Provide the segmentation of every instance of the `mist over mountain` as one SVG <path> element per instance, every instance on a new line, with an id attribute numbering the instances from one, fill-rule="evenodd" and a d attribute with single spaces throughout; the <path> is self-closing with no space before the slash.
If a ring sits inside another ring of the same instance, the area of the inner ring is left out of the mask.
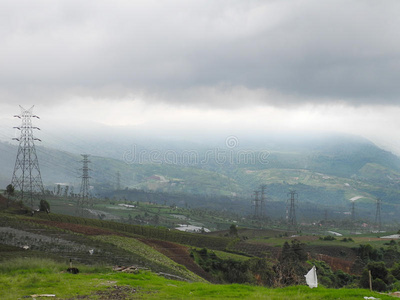
<path id="1" fill-rule="evenodd" d="M 47 135 L 48 139 L 43 144 L 37 143 L 36 147 L 43 181 L 46 188 L 54 191 L 57 184 L 72 186 L 75 192 L 79 194 L 81 169 L 81 153 L 91 154 L 90 172 L 93 195 L 113 197 L 117 195 L 130 200 L 136 200 L 129 190 L 133 189 L 161 193 L 194 195 L 189 197 L 227 197 L 243 202 L 244 210 L 251 210 L 250 202 L 254 191 L 262 184 L 267 184 L 268 198 L 271 203 L 277 203 L 284 207 L 288 190 L 295 189 L 304 205 L 317 205 L 321 209 L 328 208 L 343 212 L 349 209 L 349 199 L 356 196 L 363 197 L 358 201 L 360 206 L 372 207 L 377 197 L 381 197 L 387 205 L 382 210 L 387 213 L 392 213 L 398 210 L 397 200 L 400 195 L 400 159 L 393 154 L 378 147 L 366 139 L 348 135 L 333 135 L 285 136 L 271 135 L 260 138 L 231 136 L 219 140 L 214 137 L 200 143 L 184 140 L 176 140 L 127 136 L 125 132 L 113 135 L 106 139 L 96 135 L 84 136 L 82 131 L 82 136 L 71 137 L 65 136 L 57 141 L 52 135 Z M 17 149 L 16 143 L 0 142 L 0 184 L 5 187 L 11 180 Z M 117 192 L 117 173 L 120 173 L 120 188 L 126 192 Z M 192 206 L 205 205 L 192 200 Z"/>

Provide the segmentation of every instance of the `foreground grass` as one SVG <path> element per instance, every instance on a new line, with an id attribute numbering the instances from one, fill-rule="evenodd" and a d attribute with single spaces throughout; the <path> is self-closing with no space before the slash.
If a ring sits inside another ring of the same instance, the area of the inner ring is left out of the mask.
<path id="1" fill-rule="evenodd" d="M 74 275 L 65 272 L 66 266 L 50 260 L 29 258 L 31 259 L 17 259 L 1 263 L 0 268 L 0 299 L 16 299 L 35 294 L 55 294 L 57 299 L 74 298 L 84 295 L 89 295 L 88 299 L 98 299 L 99 291 L 104 294 L 113 290 L 116 286 L 125 287 L 131 287 L 127 293 L 123 295 L 123 299 L 237 299 L 351 299 L 361 299 L 365 296 L 383 299 L 394 299 L 391 297 L 359 289 L 337 289 L 339 290 L 321 288 L 311 289 L 305 286 L 299 286 L 277 289 L 270 289 L 261 287 L 235 284 L 227 285 L 214 285 L 200 282 L 192 283 L 170 280 L 160 277 L 149 272 L 141 272 L 137 274 L 129 274 L 113 272 L 108 268 L 102 267 L 91 267 L 79 266 L 80 274 Z"/>
<path id="2" fill-rule="evenodd" d="M 107 287 L 107 280 L 101 278 L 111 269 L 103 267 L 94 267 L 78 266 L 81 272 L 78 276 L 66 273 L 67 265 L 47 259 L 33 258 L 19 258 L 0 263 L 0 299 L 15 299 L 34 294 L 55 294 L 59 297 L 70 297 L 78 295 L 90 294 L 94 291 Z"/>

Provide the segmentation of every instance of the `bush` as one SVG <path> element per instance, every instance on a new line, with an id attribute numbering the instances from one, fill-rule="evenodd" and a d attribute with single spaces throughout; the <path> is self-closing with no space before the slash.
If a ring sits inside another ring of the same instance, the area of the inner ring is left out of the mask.
<path id="1" fill-rule="evenodd" d="M 345 242 L 354 242 L 354 240 L 350 237 L 348 238 L 344 238 L 340 241 Z"/>
<path id="2" fill-rule="evenodd" d="M 392 239 L 393 240 L 389 240 L 391 241 L 383 244 L 385 245 L 392 246 L 396 246 L 396 242 Z"/>
<path id="3" fill-rule="evenodd" d="M 380 291 L 378 292 L 383 292 L 387 290 L 388 288 L 388 287 L 385 282 L 381 279 L 379 278 L 377 278 L 372 281 L 372 286 L 373 290 Z"/>
<path id="4" fill-rule="evenodd" d="M 353 276 L 342 271 L 342 270 L 338 270 L 334 272 L 336 279 L 337 283 L 337 287 L 339 287 L 339 288 L 347 286 L 353 282 Z"/>
<path id="5" fill-rule="evenodd" d="M 256 258 L 251 258 L 248 262 L 249 266 L 249 269 L 253 274 L 255 278 L 258 285 L 269 286 L 273 286 L 275 277 L 276 275 L 271 264 L 268 263 L 266 259 Z"/>
<path id="6" fill-rule="evenodd" d="M 400 280 L 400 263 L 396 263 L 390 271 L 393 276 L 398 280 Z"/>
<path id="7" fill-rule="evenodd" d="M 311 261 L 306 262 L 311 265 L 315 265 L 318 275 L 318 279 L 321 284 L 325 287 L 330 288 L 341 288 L 349 285 L 353 283 L 354 279 L 352 275 L 346 273 L 341 270 L 336 270 L 338 271 L 333 272 L 330 266 L 326 262 L 322 261 L 315 260 L 311 260 Z"/>
<path id="8" fill-rule="evenodd" d="M 238 236 L 238 232 L 237 228 L 235 224 L 231 224 L 231 226 L 229 228 L 229 235 L 232 236 L 236 236 L 236 237 Z"/>
<path id="9" fill-rule="evenodd" d="M 323 276 L 318 278 L 319 280 L 319 284 L 320 284 L 325 287 L 330 288 L 328 287 L 333 287 L 333 283 L 331 279 L 329 277 Z"/>
<path id="10" fill-rule="evenodd" d="M 299 241 L 295 239 L 294 241 L 293 239 L 290 246 L 288 242 L 284 243 L 281 254 L 280 261 L 285 263 L 290 262 L 304 262 L 308 259 L 308 255 L 304 248 L 304 244 Z"/>
<path id="11" fill-rule="evenodd" d="M 50 212 L 50 207 L 49 203 L 45 200 L 41 200 L 40 203 L 39 209 L 40 211 L 44 211 L 48 213 Z"/>
<path id="12" fill-rule="evenodd" d="M 364 288 L 369 288 L 369 271 L 371 271 L 373 289 L 379 291 L 383 291 L 387 290 L 388 286 L 391 282 L 393 280 L 393 276 L 389 276 L 389 272 L 386 267 L 384 262 L 372 262 L 367 265 L 367 268 L 364 270 L 360 279 L 360 286 Z"/>
<path id="13" fill-rule="evenodd" d="M 255 279 L 249 267 L 255 266 L 246 261 L 237 261 L 230 258 L 228 259 L 222 259 L 218 257 L 214 252 L 208 251 L 205 247 L 199 250 L 193 249 L 192 248 L 191 255 L 194 259 L 206 272 L 210 273 L 213 277 L 218 279 L 222 282 L 227 283 L 254 283 Z"/>
<path id="14" fill-rule="evenodd" d="M 318 238 L 321 240 L 326 241 L 332 241 L 337 239 L 333 236 L 329 235 L 327 236 Z"/>
<path id="15" fill-rule="evenodd" d="M 383 256 L 381 252 L 374 248 L 369 244 L 364 244 L 366 245 L 360 245 L 358 249 L 357 250 L 359 256 L 361 260 L 367 262 L 370 260 L 376 261 L 380 261 L 381 260 Z"/>

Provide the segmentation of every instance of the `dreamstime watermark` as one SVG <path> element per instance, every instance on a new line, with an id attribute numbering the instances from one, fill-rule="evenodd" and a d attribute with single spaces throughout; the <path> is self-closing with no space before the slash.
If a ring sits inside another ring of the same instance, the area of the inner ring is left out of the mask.
<path id="1" fill-rule="evenodd" d="M 142 164 L 147 163 L 175 165 L 207 165 L 211 164 L 220 165 L 236 165 L 240 164 L 247 165 L 254 165 L 261 164 L 265 165 L 269 163 L 268 159 L 270 154 L 269 150 L 252 150 L 239 148 L 239 139 L 235 136 L 228 136 L 225 140 L 225 147 L 208 149 L 202 151 L 193 149 L 189 150 L 180 150 L 138 149 L 137 145 L 132 145 L 131 149 L 124 151 L 123 156 L 123 161 L 128 164 Z"/>

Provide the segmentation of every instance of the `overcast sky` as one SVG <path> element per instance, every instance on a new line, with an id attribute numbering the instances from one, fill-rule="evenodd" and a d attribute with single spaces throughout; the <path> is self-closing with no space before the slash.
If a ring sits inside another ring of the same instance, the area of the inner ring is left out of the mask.
<path id="1" fill-rule="evenodd" d="M 84 120 L 115 126 L 132 126 L 136 128 L 169 131 L 190 135 L 191 130 L 208 132 L 215 127 L 232 133 L 258 130 L 262 132 L 293 131 L 343 132 L 361 135 L 400 154 L 400 142 L 396 142 L 400 126 L 400 1 L 353 0 L 315 1 L 276 0 L 248 1 L 239 0 L 125 1 L 79 1 L 1 0 L 0 6 L 0 120 L 4 120 L 19 112 L 18 104 L 28 107 L 35 104 L 35 111 L 42 119 L 77 125 Z"/>

